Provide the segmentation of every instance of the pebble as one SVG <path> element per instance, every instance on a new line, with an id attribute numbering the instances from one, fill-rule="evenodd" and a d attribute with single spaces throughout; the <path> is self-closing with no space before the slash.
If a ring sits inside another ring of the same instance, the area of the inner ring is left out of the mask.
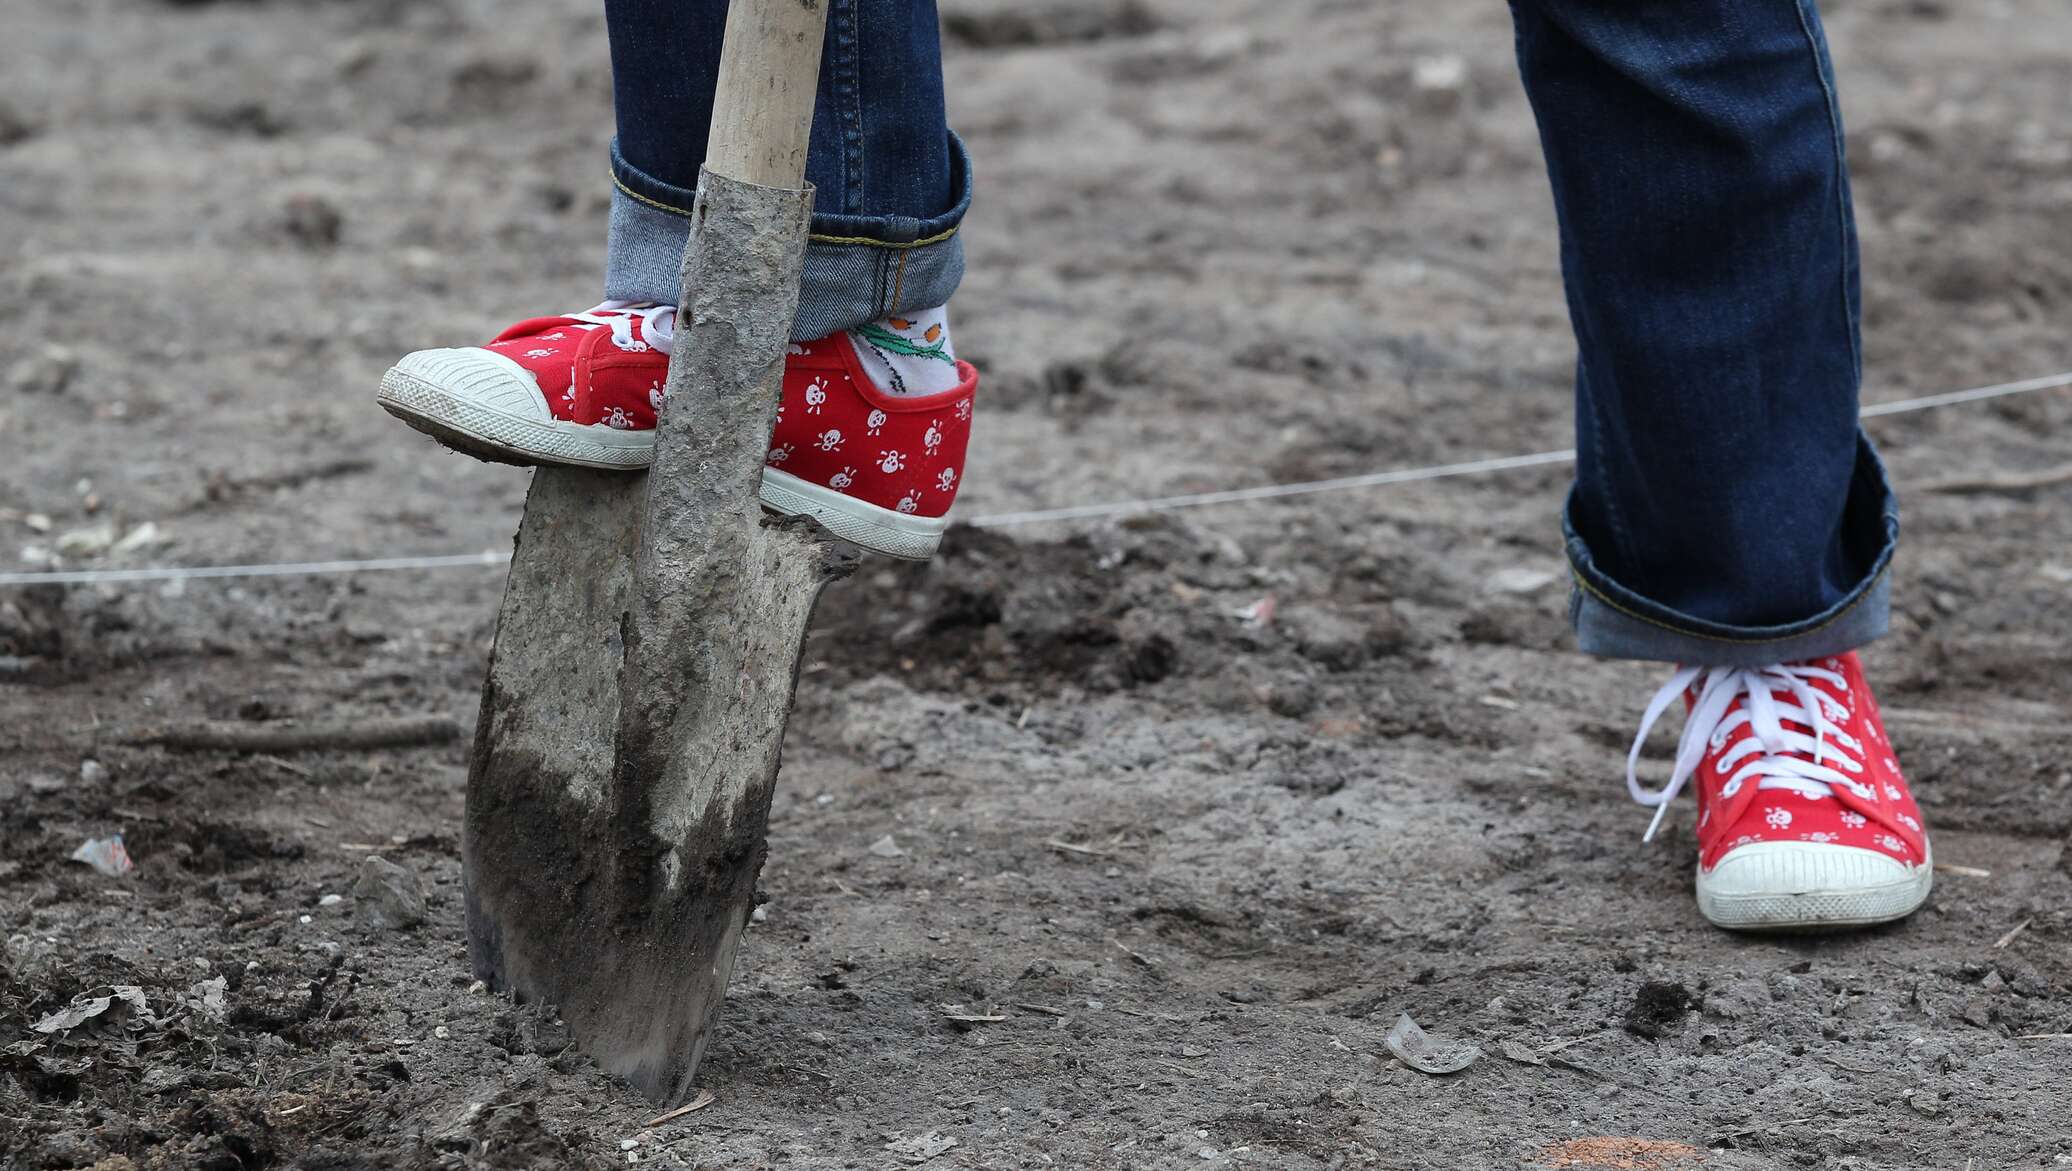
<path id="1" fill-rule="evenodd" d="M 893 835 L 887 834 L 871 844 L 868 848 L 868 853 L 874 856 L 888 858 L 902 857 L 907 853 L 897 843 Z"/>
<path id="2" fill-rule="evenodd" d="M 450 1035 L 449 1029 L 445 1026 L 436 1026 L 433 1032 L 434 1037 L 441 1040 L 448 1039 Z"/>
<path id="3" fill-rule="evenodd" d="M 98 524 L 65 532 L 56 538 L 55 547 L 59 554 L 69 556 L 91 556 L 108 550 L 117 540 L 117 531 L 112 521 L 105 521 Z"/>
<path id="4" fill-rule="evenodd" d="M 417 876 L 414 871 L 371 854 L 363 861 L 360 874 L 352 888 L 357 916 L 366 925 L 378 930 L 409 928 L 423 922 L 426 917 L 426 902 Z"/>
<path id="5" fill-rule="evenodd" d="M 90 784 L 96 784 L 105 780 L 107 775 L 106 767 L 96 760 L 88 759 L 81 762 L 79 773 L 81 781 Z"/>
<path id="6" fill-rule="evenodd" d="M 72 380 L 77 371 L 79 362 L 75 352 L 61 345 L 47 344 L 37 352 L 17 362 L 10 370 L 8 381 L 10 389 L 17 393 L 30 394 L 54 394 L 62 392 Z"/>
<path id="7" fill-rule="evenodd" d="M 325 908 L 333 907 L 338 905 L 344 901 L 342 896 L 334 893 L 323 895 L 317 906 Z"/>

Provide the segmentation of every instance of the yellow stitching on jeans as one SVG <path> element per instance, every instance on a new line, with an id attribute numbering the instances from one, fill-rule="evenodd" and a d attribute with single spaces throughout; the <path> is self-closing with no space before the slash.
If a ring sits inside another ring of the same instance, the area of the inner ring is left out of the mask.
<path id="1" fill-rule="evenodd" d="M 954 226 L 937 235 L 909 242 L 888 242 L 866 237 L 844 237 L 816 234 L 808 236 L 811 243 L 830 245 L 857 245 L 896 250 L 910 250 L 945 241 L 958 233 L 959 227 Z"/>
<path id="2" fill-rule="evenodd" d="M 688 218 L 693 214 L 691 211 L 652 199 L 631 189 L 614 172 L 612 179 L 615 186 L 622 193 L 639 202 L 657 209 Z"/>
<path id="3" fill-rule="evenodd" d="M 904 272 L 909 255 L 905 252 L 901 252 L 898 259 L 898 266 L 896 271 L 890 304 L 890 308 L 896 311 L 901 302 L 901 297 L 903 286 Z"/>
<path id="4" fill-rule="evenodd" d="M 1867 597 L 1872 587 L 1890 571 L 1889 561 L 1851 601 L 1839 611 L 1818 625 L 1793 634 L 1772 638 L 1742 638 L 1714 635 L 1685 630 L 1627 609 L 1588 582 L 1574 564 L 1570 563 L 1572 577 L 1577 586 L 1608 607 L 1625 616 L 1678 635 L 1734 645 L 1754 646 L 1786 642 L 1822 631 L 1838 622 Z"/>
<path id="5" fill-rule="evenodd" d="M 811 243 L 840 246 L 857 245 L 899 250 L 915 249 L 944 241 L 957 234 L 960 226 L 954 226 L 936 235 L 911 242 L 888 242 L 866 237 L 849 237 L 815 234 L 810 234 L 808 238 Z M 611 177 L 615 187 L 628 197 L 653 208 L 679 216 L 690 217 L 693 212 L 651 198 L 631 189 L 614 173 Z"/>

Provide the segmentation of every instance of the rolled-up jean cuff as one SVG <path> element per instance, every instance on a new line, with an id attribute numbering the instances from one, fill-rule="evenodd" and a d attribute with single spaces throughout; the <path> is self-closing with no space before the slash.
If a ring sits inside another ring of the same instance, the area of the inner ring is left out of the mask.
<path id="1" fill-rule="evenodd" d="M 971 171 L 965 147 L 951 134 L 954 200 L 948 211 L 927 220 L 901 216 L 878 217 L 814 213 L 802 278 L 800 303 L 791 334 L 796 341 L 816 339 L 896 313 L 912 312 L 947 304 L 962 278 L 965 263 L 959 229 L 971 199 Z M 613 181 L 604 298 L 676 304 L 680 299 L 680 269 L 696 192 L 661 182 L 628 164 L 614 144 L 610 158 Z"/>
<path id="2" fill-rule="evenodd" d="M 1858 474 L 1874 475 L 1880 497 L 1875 516 L 1859 522 L 1880 524 L 1876 558 L 1863 576 L 1842 599 L 1824 611 L 1800 621 L 1775 626 L 1741 627 L 1711 622 L 1674 611 L 1619 584 L 1603 573 L 1565 513 L 1563 524 L 1573 583 L 1569 616 L 1582 651 L 1597 656 L 1673 662 L 1694 665 L 1751 667 L 1844 653 L 1875 640 L 1889 630 L 1891 563 L 1900 530 L 1897 503 L 1884 481 L 1883 468 L 1867 441 L 1862 441 L 1864 465 Z"/>

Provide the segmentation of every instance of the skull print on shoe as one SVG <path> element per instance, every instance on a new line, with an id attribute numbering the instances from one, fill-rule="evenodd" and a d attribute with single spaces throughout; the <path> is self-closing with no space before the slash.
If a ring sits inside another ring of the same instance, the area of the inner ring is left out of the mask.
<path id="1" fill-rule="evenodd" d="M 377 398 L 385 410 L 451 447 L 480 458 L 523 465 L 558 464 L 611 469 L 640 469 L 652 463 L 655 428 L 674 342 L 674 307 L 608 301 L 585 312 L 521 321 L 485 346 L 426 350 L 407 355 L 384 376 Z M 812 516 L 835 534 L 874 551 L 912 559 L 934 554 L 962 479 L 977 385 L 975 368 L 955 360 L 955 385 L 938 393 L 897 395 L 882 390 L 847 332 L 791 346 L 786 362 L 783 390 L 760 489 L 764 505 L 782 514 Z"/>

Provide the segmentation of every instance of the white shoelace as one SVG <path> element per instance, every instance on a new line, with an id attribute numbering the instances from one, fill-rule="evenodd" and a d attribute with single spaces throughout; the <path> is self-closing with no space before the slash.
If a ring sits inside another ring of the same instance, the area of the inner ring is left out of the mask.
<path id="1" fill-rule="evenodd" d="M 677 306 L 620 300 L 607 300 L 586 311 L 567 315 L 575 320 L 610 328 L 612 341 L 619 349 L 636 352 L 650 348 L 665 355 L 673 353 L 673 328 Z M 633 336 L 632 324 L 635 319 L 642 321 L 642 337 Z"/>
<path id="2" fill-rule="evenodd" d="M 1815 799 L 1832 797 L 1838 784 L 1868 798 L 1871 787 L 1844 774 L 1862 774 L 1864 745 L 1838 726 L 1851 713 L 1839 703 L 1810 684 L 1813 679 L 1833 685 L 1848 695 L 1847 683 L 1840 673 L 1810 664 L 1782 664 L 1756 669 L 1687 667 L 1681 669 L 1652 697 L 1629 755 L 1626 784 L 1634 801 L 1657 809 L 1643 840 L 1651 841 L 1672 801 L 1698 769 L 1707 751 L 1719 747 L 1742 724 L 1750 725 L 1754 734 L 1720 756 L 1713 768 L 1721 774 L 1734 770 L 1722 788 L 1722 796 L 1732 797 L 1753 778 L 1759 789 L 1787 789 Z M 1659 717 L 1696 681 L 1701 688 L 1684 726 L 1671 776 L 1660 790 L 1648 790 L 1636 775 L 1642 747 Z M 1783 726 L 1787 720 L 1814 729 L 1812 736 Z M 1741 696 L 1747 701 L 1740 710 L 1728 711 Z M 1787 692 L 1792 702 L 1780 701 L 1777 691 Z M 1836 762 L 1843 772 L 1821 762 Z"/>

